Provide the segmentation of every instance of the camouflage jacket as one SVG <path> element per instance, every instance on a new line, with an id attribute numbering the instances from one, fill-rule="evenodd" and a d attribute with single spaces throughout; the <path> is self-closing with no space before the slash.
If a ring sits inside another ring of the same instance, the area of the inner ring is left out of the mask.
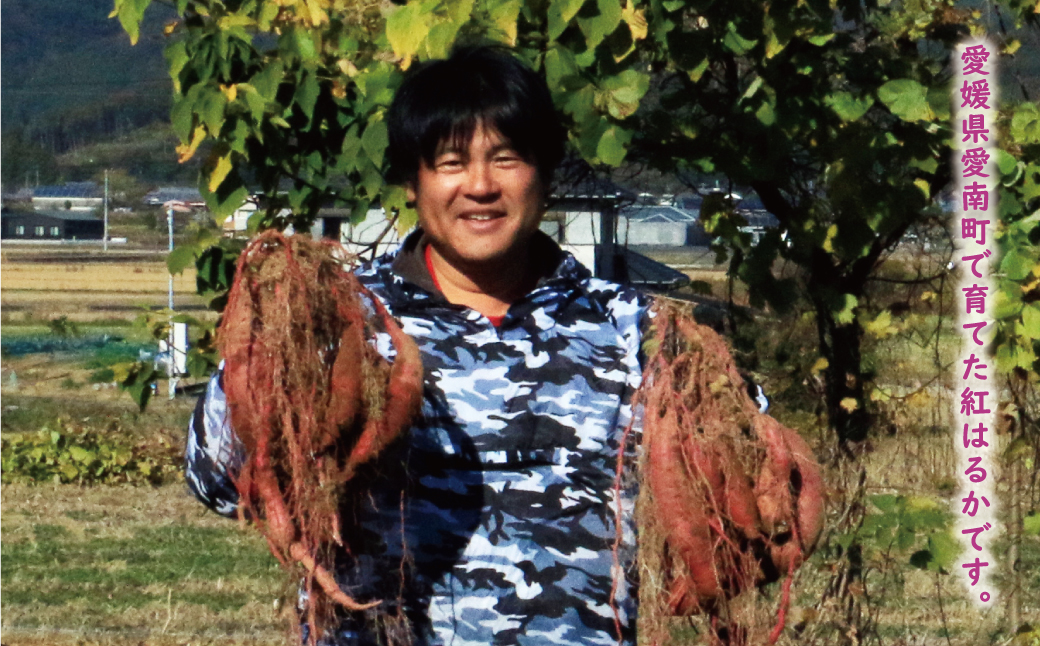
<path id="1" fill-rule="evenodd" d="M 617 542 L 615 479 L 621 439 L 631 419 L 630 399 L 640 382 L 640 330 L 647 313 L 648 299 L 632 289 L 591 277 L 589 271 L 544 235 L 536 237 L 537 251 L 549 266 L 534 290 L 513 304 L 498 328 L 477 311 L 448 303 L 436 288 L 422 259 L 419 231 L 406 239 L 400 249 L 361 268 L 357 274 L 419 344 L 424 367 L 425 389 L 421 419 L 385 463 L 404 468 L 375 489 L 361 514 L 364 531 L 351 537 L 351 557 L 344 554 L 336 574 L 343 588 L 356 599 L 396 599 L 417 644 L 465 646 L 510 645 L 635 644 L 636 597 L 634 555 L 633 484 L 621 486 L 622 540 Z M 187 481 L 197 497 L 222 514 L 234 514 L 236 495 L 230 478 L 241 451 L 226 421 L 224 396 L 215 377 L 192 422 L 187 449 Z M 344 619 L 336 644 L 380 643 L 375 616 Z M 392 357 L 388 339 L 378 339 L 380 351 Z"/>

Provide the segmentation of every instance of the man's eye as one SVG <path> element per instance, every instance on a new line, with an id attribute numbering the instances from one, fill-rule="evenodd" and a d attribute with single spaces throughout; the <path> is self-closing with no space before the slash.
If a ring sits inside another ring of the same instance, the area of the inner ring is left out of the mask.
<path id="1" fill-rule="evenodd" d="M 443 158 L 437 162 L 437 167 L 446 170 L 456 169 L 462 167 L 462 160 L 458 158 Z"/>

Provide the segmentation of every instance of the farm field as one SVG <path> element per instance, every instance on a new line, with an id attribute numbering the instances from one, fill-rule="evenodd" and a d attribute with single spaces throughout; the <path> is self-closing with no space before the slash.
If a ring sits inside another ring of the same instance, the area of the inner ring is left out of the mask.
<path id="1" fill-rule="evenodd" d="M 5 248 L 0 263 L 0 302 L 3 323 L 26 324 L 45 322 L 57 316 L 67 316 L 70 320 L 83 322 L 118 319 L 133 320 L 143 307 L 161 308 L 167 305 L 169 275 L 166 270 L 164 254 L 113 252 L 109 253 L 20 249 Z M 193 269 L 174 277 L 175 305 L 178 309 L 199 310 L 205 308 L 205 302 L 195 295 L 195 279 Z"/>

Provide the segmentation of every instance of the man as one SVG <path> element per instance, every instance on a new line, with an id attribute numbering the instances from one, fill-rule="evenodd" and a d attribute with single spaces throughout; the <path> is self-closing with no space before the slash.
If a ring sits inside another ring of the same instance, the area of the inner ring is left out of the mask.
<path id="1" fill-rule="evenodd" d="M 635 644 L 634 535 L 631 492 L 624 490 L 618 515 L 614 484 L 622 437 L 631 420 L 630 398 L 640 381 L 639 330 L 648 302 L 635 291 L 595 278 L 537 228 L 544 213 L 548 182 L 562 155 L 564 136 L 543 80 L 505 50 L 473 47 L 413 70 L 400 88 L 388 115 L 390 165 L 418 210 L 419 226 L 396 251 L 357 271 L 364 285 L 383 302 L 421 349 L 425 381 L 422 414 L 408 437 L 383 456 L 383 477 L 374 486 L 337 568 L 337 581 L 356 600 L 383 599 L 378 609 L 344 617 L 341 629 L 325 638 L 336 644 L 407 643 L 468 645 Z M 232 479 L 240 450 L 228 425 L 219 378 L 214 379 L 192 422 L 187 451 L 188 483 L 199 498 L 221 513 L 234 514 L 236 497 Z M 620 533 L 615 518 L 624 517 Z"/>

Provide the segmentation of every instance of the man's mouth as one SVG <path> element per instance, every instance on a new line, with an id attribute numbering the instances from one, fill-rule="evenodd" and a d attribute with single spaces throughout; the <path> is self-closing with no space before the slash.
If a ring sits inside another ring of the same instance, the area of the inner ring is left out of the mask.
<path id="1" fill-rule="evenodd" d="M 471 221 L 488 221 L 499 218 L 504 217 L 505 213 L 468 213 L 460 216 L 461 219 Z"/>

